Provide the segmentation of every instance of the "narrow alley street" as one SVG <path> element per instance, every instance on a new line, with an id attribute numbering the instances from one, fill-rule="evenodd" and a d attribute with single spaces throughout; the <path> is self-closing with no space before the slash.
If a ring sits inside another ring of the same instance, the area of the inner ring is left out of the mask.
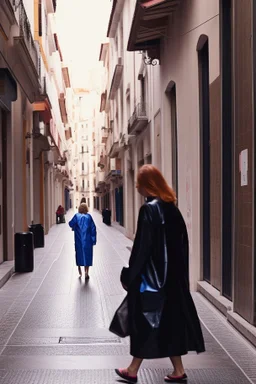
<path id="1" fill-rule="evenodd" d="M 11 278 L 0 290 L 0 384 L 89 384 L 114 383 L 117 379 L 113 368 L 126 366 L 130 360 L 128 339 L 122 340 L 109 332 L 108 328 L 111 317 L 124 296 L 124 292 L 119 282 L 120 269 L 127 263 L 132 242 L 123 235 L 115 226 L 107 227 L 101 221 L 101 216 L 97 213 L 93 213 L 98 232 L 98 242 L 94 250 L 94 267 L 91 271 L 89 281 L 85 282 L 84 276 L 79 279 L 75 263 L 73 234 L 67 224 L 54 225 L 46 237 L 45 248 L 35 250 L 35 271 L 30 274 L 14 274 Z M 213 384 L 220 383 L 231 384 L 256 383 L 256 352 L 226 321 L 199 293 L 195 293 L 194 297 L 203 327 L 207 352 L 201 355 L 189 354 L 184 360 L 190 384 Z M 164 382 L 163 377 L 170 369 L 169 360 L 145 361 L 139 376 L 139 382 L 145 384 L 159 384 Z M 71 217 L 72 212 L 68 212 L 67 219 Z"/>

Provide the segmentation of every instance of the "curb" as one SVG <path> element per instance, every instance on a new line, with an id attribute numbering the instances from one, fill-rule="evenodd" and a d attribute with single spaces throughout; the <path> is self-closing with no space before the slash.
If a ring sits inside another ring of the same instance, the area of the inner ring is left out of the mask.
<path id="1" fill-rule="evenodd" d="M 0 264 L 0 289 L 3 287 L 10 278 L 14 272 L 14 262 L 12 261 L 7 261 Z"/>
<path id="2" fill-rule="evenodd" d="M 256 347 L 256 328 L 245 320 L 239 315 L 233 311 L 233 303 L 221 295 L 220 292 L 208 283 L 204 281 L 199 281 L 197 285 L 198 291 L 200 293 L 212 304 L 224 315 L 229 323 L 238 331 L 251 343 Z"/>

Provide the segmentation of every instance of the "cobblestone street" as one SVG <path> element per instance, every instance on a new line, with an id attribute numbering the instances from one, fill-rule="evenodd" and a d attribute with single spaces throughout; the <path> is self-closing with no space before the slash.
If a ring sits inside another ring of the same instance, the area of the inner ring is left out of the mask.
<path id="1" fill-rule="evenodd" d="M 46 237 L 45 249 L 35 249 L 35 271 L 30 274 L 13 275 L 0 291 L 0 384 L 87 384 L 114 383 L 117 379 L 113 368 L 126 366 L 130 360 L 128 340 L 122 340 L 108 331 L 109 322 L 124 293 L 119 281 L 120 270 L 127 263 L 132 243 L 114 226 L 108 227 L 103 224 L 99 213 L 93 213 L 98 232 L 98 242 L 94 250 L 94 266 L 91 271 L 89 283 L 79 278 L 75 264 L 73 234 L 67 224 L 55 225 Z M 190 354 L 184 357 L 184 361 L 190 384 L 205 384 L 228 383 L 233 384 L 256 383 L 256 353 L 254 348 L 236 332 L 216 310 L 199 294 L 195 292 L 194 297 L 203 327 L 207 352 L 201 355 Z M 168 359 L 144 362 L 139 377 L 139 382 L 157 384 L 163 383 L 163 376 L 171 370 Z M 72 216 L 69 212 L 67 219 Z"/>

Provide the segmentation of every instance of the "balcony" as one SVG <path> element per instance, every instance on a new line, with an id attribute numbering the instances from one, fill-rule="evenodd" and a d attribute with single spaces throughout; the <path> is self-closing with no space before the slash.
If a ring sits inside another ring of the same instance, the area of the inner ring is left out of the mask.
<path id="1" fill-rule="evenodd" d="M 99 170 L 96 173 L 96 186 L 99 187 L 99 185 L 103 184 L 105 183 L 104 178 L 105 180 L 105 171 Z"/>
<path id="2" fill-rule="evenodd" d="M 22 0 L 21 0 L 17 9 L 17 13 L 18 25 L 13 26 L 13 31 L 14 35 L 13 40 L 13 47 L 8 55 L 8 60 L 10 68 L 26 96 L 29 99 L 30 103 L 37 102 L 41 87 L 39 81 L 41 73 L 40 67 L 39 48 L 38 42 L 34 42 L 29 21 Z"/>
<path id="3" fill-rule="evenodd" d="M 109 171 L 106 177 L 106 181 L 113 181 L 117 179 L 122 177 L 121 166 L 121 159 L 115 158 L 111 158 L 110 161 L 110 166 Z"/>
<path id="4" fill-rule="evenodd" d="M 80 187 L 79 192 L 82 193 L 89 193 L 90 192 L 90 188 L 86 187 L 87 188 Z"/>
<path id="5" fill-rule="evenodd" d="M 11 28 L 16 22 L 16 21 L 12 0 L 6 0 L 4 1 L 0 1 L 0 25 L 1 33 L 7 41 L 10 37 L 11 32 Z"/>
<path id="6" fill-rule="evenodd" d="M 145 103 L 138 103 L 131 117 L 128 122 L 128 134 L 138 134 L 142 132 L 145 129 L 148 124 L 148 120 Z"/>
<path id="7" fill-rule="evenodd" d="M 20 36 L 14 37 L 15 44 L 19 45 L 26 55 L 31 61 L 33 64 L 33 69 L 39 76 L 39 50 L 36 45 L 33 38 L 31 31 L 31 27 L 22 1 L 21 1 L 18 8 L 19 12 L 19 35 Z"/>
<path id="8" fill-rule="evenodd" d="M 108 131 L 104 128 L 102 128 L 103 133 L 102 131 L 101 142 L 102 144 L 106 144 L 108 137 Z"/>
<path id="9" fill-rule="evenodd" d="M 45 75 L 41 80 L 41 89 L 36 101 L 33 104 L 33 111 L 39 112 L 42 120 L 46 123 L 44 124 L 49 124 L 52 117 L 51 110 L 52 106 L 48 95 L 48 92 L 46 79 Z"/>
<path id="10" fill-rule="evenodd" d="M 122 58 L 119 58 L 118 60 L 118 64 L 116 64 L 113 74 L 112 79 L 109 95 L 109 99 L 112 100 L 114 99 L 117 91 L 119 87 L 122 77 L 123 71 Z"/>

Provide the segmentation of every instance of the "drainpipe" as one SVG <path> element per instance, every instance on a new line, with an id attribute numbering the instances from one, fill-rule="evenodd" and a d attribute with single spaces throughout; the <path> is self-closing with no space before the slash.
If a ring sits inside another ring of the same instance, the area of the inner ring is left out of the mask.
<path id="1" fill-rule="evenodd" d="M 134 111 L 136 107 L 136 75 L 135 71 L 136 73 L 135 58 L 135 52 L 133 52 L 133 68 L 134 66 L 133 70 L 134 74 L 133 72 L 134 84 Z"/>
<path id="2" fill-rule="evenodd" d="M 34 222 L 34 196 L 33 179 L 33 159 L 34 155 L 33 144 L 33 137 L 31 132 L 30 145 L 30 212 L 31 224 L 35 223 Z"/>
<path id="3" fill-rule="evenodd" d="M 150 102 L 151 106 L 150 110 L 151 118 L 151 133 L 150 131 L 151 138 L 150 143 L 151 141 L 152 159 L 152 163 L 155 164 L 156 162 L 156 154 L 155 145 L 156 143 L 154 125 L 154 94 L 153 92 L 154 86 L 153 69 L 151 65 L 149 66 L 150 76 L 150 83 L 151 87 L 150 92 Z"/>

